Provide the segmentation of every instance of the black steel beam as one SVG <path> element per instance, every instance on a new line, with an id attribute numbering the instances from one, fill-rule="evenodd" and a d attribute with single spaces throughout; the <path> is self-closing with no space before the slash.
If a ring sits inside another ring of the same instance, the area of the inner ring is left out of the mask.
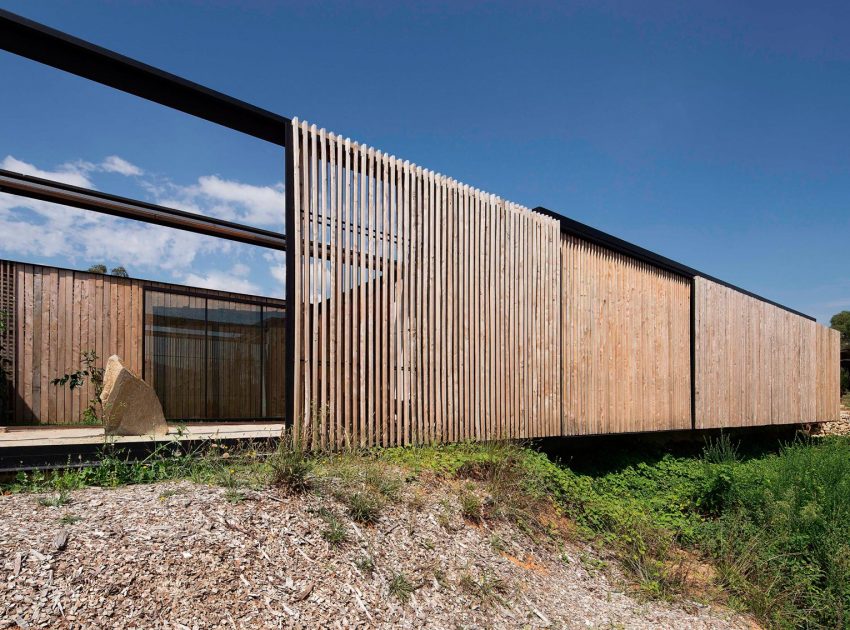
<path id="1" fill-rule="evenodd" d="M 570 234 L 627 256 L 689 279 L 699 276 L 784 310 L 813 321 L 817 320 L 813 317 L 717 278 L 597 229 L 564 216 L 542 206 L 534 208 L 534 211 L 559 220 L 561 224 L 561 232 Z"/>
<path id="2" fill-rule="evenodd" d="M 0 48 L 7 51 L 105 85 L 184 112 L 284 147 L 286 129 L 291 121 L 287 118 L 226 95 L 175 75 L 27 19 L 0 8 Z"/>
<path id="3" fill-rule="evenodd" d="M 145 222 L 282 251 L 286 250 L 286 236 L 280 233 L 131 199 L 0 169 L 0 191 L 16 195 Z M 281 208 L 282 217 L 285 209 Z"/>

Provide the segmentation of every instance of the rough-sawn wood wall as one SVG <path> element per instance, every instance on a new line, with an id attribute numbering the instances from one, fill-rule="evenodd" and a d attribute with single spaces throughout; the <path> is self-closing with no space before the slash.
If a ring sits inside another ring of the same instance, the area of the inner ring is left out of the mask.
<path id="1" fill-rule="evenodd" d="M 690 279 L 673 274 L 570 235 L 562 236 L 562 261 L 563 319 L 562 334 L 564 435 L 602 434 L 684 429 L 691 429 L 690 344 Z"/>
<path id="2" fill-rule="evenodd" d="M 702 277 L 695 279 L 695 428 L 740 427 L 839 420 L 839 333 L 815 322 Z"/>

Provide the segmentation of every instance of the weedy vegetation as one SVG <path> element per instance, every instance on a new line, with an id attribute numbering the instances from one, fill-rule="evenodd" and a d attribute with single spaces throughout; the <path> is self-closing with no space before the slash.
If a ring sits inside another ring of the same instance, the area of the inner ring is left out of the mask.
<path id="1" fill-rule="evenodd" d="M 604 450 L 604 456 L 559 461 L 558 457 L 527 446 L 499 443 L 397 448 L 336 453 L 307 453 L 288 435 L 278 444 L 252 444 L 236 447 L 214 442 L 192 447 L 174 443 L 164 443 L 143 459 L 132 459 L 113 444 L 105 444 L 97 467 L 69 467 L 62 471 L 22 473 L 4 490 L 46 494 L 38 502 L 55 508 L 72 501 L 72 491 L 89 486 L 113 486 L 185 479 L 223 487 L 224 499 L 240 503 L 251 489 L 278 488 L 287 493 L 309 492 L 335 498 L 343 512 L 323 511 L 321 536 L 332 546 L 345 545 L 350 534 L 347 519 L 368 527 L 379 521 L 392 505 L 406 505 L 418 511 L 429 505 L 449 535 L 466 522 L 507 521 L 534 539 L 560 546 L 565 538 L 578 536 L 609 551 L 626 573 L 635 594 L 645 598 L 705 597 L 706 583 L 694 584 L 694 571 L 712 583 L 723 602 L 754 614 L 766 627 L 850 628 L 850 438 L 802 438 L 783 444 L 765 439 L 740 442 L 723 433 L 698 448 L 665 448 L 630 445 Z M 504 586 L 492 575 L 469 574 L 460 585 L 483 600 L 495 600 Z M 426 497 L 415 482 L 436 477 L 455 488 L 457 501 Z M 391 595 L 406 602 L 415 588 L 402 571 L 389 573 L 388 588 Z M 588 571 L 606 571 L 606 563 L 588 555 L 577 558 Z M 359 571 L 371 575 L 376 564 L 370 555 L 355 561 Z M 490 547 L 504 553 L 506 542 L 493 534 Z M 181 490 L 166 488 L 159 497 L 164 500 Z M 59 520 L 70 525 L 75 518 L 68 513 Z"/>
<path id="2" fill-rule="evenodd" d="M 415 586 L 410 581 L 402 572 L 392 574 L 388 586 L 389 593 L 403 603 L 408 601 L 415 590 Z"/>

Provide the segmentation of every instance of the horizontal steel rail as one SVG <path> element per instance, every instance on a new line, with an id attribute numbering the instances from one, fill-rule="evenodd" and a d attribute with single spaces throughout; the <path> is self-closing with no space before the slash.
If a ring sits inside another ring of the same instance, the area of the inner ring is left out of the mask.
<path id="1" fill-rule="evenodd" d="M 130 219 L 282 251 L 286 250 L 286 238 L 284 234 L 219 219 L 92 190 L 0 169 L 0 191 L 16 195 L 83 209 L 123 218 Z M 281 208 L 281 217 L 285 209 Z"/>

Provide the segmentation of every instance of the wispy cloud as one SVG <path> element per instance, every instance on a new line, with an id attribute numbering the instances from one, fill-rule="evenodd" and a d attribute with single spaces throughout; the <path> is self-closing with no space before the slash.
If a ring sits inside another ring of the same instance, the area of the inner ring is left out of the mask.
<path id="1" fill-rule="evenodd" d="M 222 290 L 253 294 L 260 292 L 260 287 L 249 279 L 250 268 L 243 264 L 237 263 L 228 271 L 213 270 L 202 274 L 190 273 L 185 278 L 186 283 L 193 286 L 217 290 Z"/>
<path id="2" fill-rule="evenodd" d="M 224 219 L 257 226 L 276 226 L 282 229 L 285 211 L 285 196 L 282 182 L 274 186 L 258 186 L 221 178 L 217 175 L 201 176 L 192 185 L 179 185 L 168 180 L 162 181 L 146 180 L 143 185 L 155 198 L 157 203 L 193 212 L 207 214 Z"/>
<path id="3" fill-rule="evenodd" d="M 139 176 L 143 175 L 144 171 L 135 165 L 118 156 L 113 155 L 106 157 L 99 167 L 104 171 L 121 174 L 127 176 Z"/>

